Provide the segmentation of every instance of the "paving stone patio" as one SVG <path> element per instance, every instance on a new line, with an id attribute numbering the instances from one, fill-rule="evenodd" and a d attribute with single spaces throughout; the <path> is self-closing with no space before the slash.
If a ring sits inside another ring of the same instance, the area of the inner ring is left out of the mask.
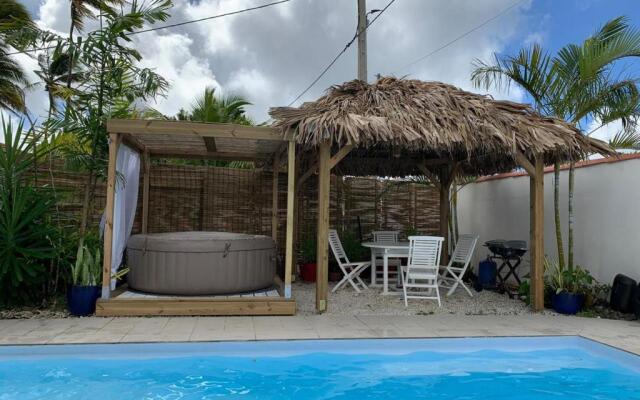
<path id="1" fill-rule="evenodd" d="M 87 318 L 20 320 L 0 320 L 0 345 L 34 344 L 155 342 L 246 340 L 314 339 L 323 338 L 407 338 L 568 335 L 580 335 L 640 355 L 640 322 L 533 314 L 529 315 L 465 315 L 385 316 L 369 315 L 351 316 L 315 315 L 284 317 L 209 317 Z"/>

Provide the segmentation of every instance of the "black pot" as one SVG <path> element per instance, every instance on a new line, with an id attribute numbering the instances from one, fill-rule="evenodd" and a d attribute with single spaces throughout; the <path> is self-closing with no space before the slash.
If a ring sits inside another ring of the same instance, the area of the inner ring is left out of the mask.
<path id="1" fill-rule="evenodd" d="M 95 311 L 97 299 L 101 296 L 101 286 L 89 286 L 73 285 L 69 287 L 67 299 L 68 301 L 68 307 L 71 314 L 77 316 L 87 316 L 93 314 Z"/>
<path id="2" fill-rule="evenodd" d="M 566 292 L 562 292 L 553 295 L 552 300 L 553 309 L 557 312 L 563 314 L 572 315 L 577 313 L 581 310 L 584 303 L 584 295 Z"/>

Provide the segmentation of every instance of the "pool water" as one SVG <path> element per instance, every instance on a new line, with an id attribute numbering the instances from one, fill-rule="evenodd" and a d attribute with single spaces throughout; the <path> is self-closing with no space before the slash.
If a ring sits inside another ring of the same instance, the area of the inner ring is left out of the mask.
<path id="1" fill-rule="evenodd" d="M 640 357 L 577 337 L 537 338 L 329 340 L 207 343 L 37 346 L 0 346 L 0 399 L 93 399 L 212 399 L 221 397 L 235 399 L 410 399 L 640 399 Z"/>

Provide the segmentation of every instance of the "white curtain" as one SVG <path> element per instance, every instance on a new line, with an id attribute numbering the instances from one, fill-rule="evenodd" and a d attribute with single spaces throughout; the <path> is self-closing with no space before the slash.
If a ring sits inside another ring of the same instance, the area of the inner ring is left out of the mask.
<path id="1" fill-rule="evenodd" d="M 121 263 L 126 244 L 131 234 L 134 221 L 137 203 L 139 184 L 140 162 L 140 157 L 138 153 L 125 145 L 121 143 L 118 147 L 116 166 L 117 173 L 114 209 L 112 253 L 112 261 L 111 268 L 113 277 Z M 115 289 L 116 279 L 111 279 L 111 290 Z"/>

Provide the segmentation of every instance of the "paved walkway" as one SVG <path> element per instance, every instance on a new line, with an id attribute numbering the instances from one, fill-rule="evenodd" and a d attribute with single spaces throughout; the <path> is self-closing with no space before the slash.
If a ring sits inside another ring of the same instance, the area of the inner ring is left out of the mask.
<path id="1" fill-rule="evenodd" d="M 399 338 L 512 336 L 578 335 L 611 345 L 640 355 L 640 322 L 543 315 L 500 316 L 492 315 L 482 316 L 440 315 L 418 316 L 337 316 L 316 315 L 312 316 L 277 317 L 164 317 L 142 318 L 81 318 L 38 320 L 0 320 L 0 345 L 19 344 L 104 343 L 246 340 L 340 338 Z"/>

